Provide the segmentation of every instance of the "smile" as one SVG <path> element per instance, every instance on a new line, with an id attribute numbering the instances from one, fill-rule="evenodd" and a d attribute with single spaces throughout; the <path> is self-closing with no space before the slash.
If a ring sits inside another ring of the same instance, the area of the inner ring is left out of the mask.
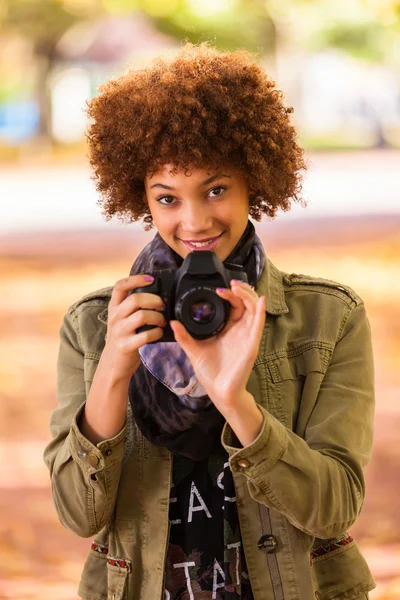
<path id="1" fill-rule="evenodd" d="M 198 242 L 192 242 L 181 240 L 181 241 L 189 251 L 198 250 L 214 250 L 223 234 L 222 232 L 219 236 L 210 239 L 206 241 Z"/>

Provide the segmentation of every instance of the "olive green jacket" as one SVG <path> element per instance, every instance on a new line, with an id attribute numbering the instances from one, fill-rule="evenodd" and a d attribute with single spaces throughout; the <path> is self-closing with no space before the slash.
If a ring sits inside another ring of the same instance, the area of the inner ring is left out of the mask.
<path id="1" fill-rule="evenodd" d="M 353 600 L 366 597 L 375 584 L 365 560 L 347 531 L 360 514 L 365 494 L 364 467 L 370 459 L 373 436 L 374 402 L 374 374 L 370 330 L 363 302 L 351 289 L 331 281 L 280 272 L 268 259 L 256 292 L 267 297 L 266 322 L 259 350 L 247 387 L 259 406 L 264 418 L 261 432 L 254 442 L 243 448 L 234 446 L 235 436 L 226 422 L 220 441 L 228 453 L 234 480 L 244 551 L 255 600 Z M 169 499 L 171 483 L 171 454 L 166 448 L 154 446 L 145 439 L 133 420 L 128 401 L 126 425 L 117 436 L 94 445 L 81 434 L 77 424 L 92 382 L 105 341 L 107 324 L 107 307 L 113 288 L 106 288 L 85 296 L 69 308 L 60 331 L 61 341 L 58 362 L 58 407 L 51 415 L 52 440 L 45 449 L 44 458 L 50 472 L 54 503 L 62 524 L 82 537 L 94 537 L 83 572 L 79 588 L 79 595 L 87 600 L 164 600 L 163 577 L 169 531 Z"/>

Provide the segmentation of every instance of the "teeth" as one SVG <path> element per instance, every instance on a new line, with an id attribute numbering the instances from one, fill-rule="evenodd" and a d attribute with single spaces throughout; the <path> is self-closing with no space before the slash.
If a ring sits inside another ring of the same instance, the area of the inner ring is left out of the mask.
<path id="1" fill-rule="evenodd" d="M 198 247 L 203 247 L 207 245 L 208 245 L 216 239 L 214 237 L 214 239 L 204 242 L 188 242 L 192 245 Z"/>

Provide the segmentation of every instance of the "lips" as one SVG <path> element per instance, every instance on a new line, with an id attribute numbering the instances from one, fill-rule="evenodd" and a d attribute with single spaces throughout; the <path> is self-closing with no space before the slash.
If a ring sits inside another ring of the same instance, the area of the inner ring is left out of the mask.
<path id="1" fill-rule="evenodd" d="M 180 240 L 185 246 L 189 251 L 198 250 L 214 250 L 223 234 L 222 232 L 221 234 L 215 237 L 204 238 L 201 240 L 194 240 L 190 241 L 186 240 Z M 191 242 L 195 241 L 198 243 L 209 241 L 210 239 L 211 241 L 203 246 L 197 246 Z"/>
<path id="2" fill-rule="evenodd" d="M 201 243 L 216 239 L 216 238 L 221 236 L 222 234 L 223 233 L 219 234 L 219 235 L 201 239 L 195 240 L 196 239 L 186 240 L 182 240 L 180 241 L 191 243 Z"/>

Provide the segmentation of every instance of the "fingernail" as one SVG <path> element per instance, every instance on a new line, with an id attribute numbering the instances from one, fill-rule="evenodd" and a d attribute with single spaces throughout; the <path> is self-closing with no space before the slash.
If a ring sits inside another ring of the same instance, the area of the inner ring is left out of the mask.
<path id="1" fill-rule="evenodd" d="M 144 280 L 150 282 L 154 281 L 154 277 L 150 275 L 144 275 Z"/>
<path id="2" fill-rule="evenodd" d="M 220 287 L 216 288 L 217 293 L 218 292 L 222 292 L 220 293 L 225 292 L 228 290 L 225 288 L 221 288 Z"/>

